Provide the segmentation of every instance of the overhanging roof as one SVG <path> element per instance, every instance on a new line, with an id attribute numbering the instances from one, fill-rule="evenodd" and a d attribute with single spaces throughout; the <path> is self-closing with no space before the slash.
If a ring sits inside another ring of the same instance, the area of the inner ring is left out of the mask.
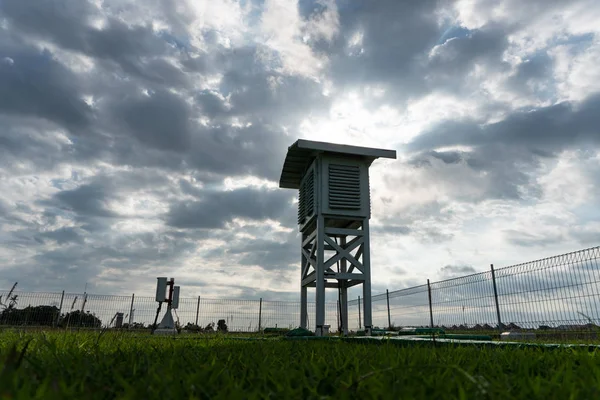
<path id="1" fill-rule="evenodd" d="M 299 139 L 294 144 L 289 147 L 284 163 L 279 184 L 279 188 L 299 189 L 301 180 L 306 169 L 319 153 L 334 153 L 340 155 L 346 155 L 363 158 L 371 163 L 378 158 L 387 158 L 396 159 L 396 150 L 389 150 L 345 145 Z"/>

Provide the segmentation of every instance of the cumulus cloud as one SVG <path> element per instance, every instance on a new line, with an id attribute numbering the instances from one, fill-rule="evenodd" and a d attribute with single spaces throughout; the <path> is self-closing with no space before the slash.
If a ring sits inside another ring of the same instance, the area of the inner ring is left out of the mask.
<path id="1" fill-rule="evenodd" d="M 54 0 L 37 3 L 3 0 L 0 11 L 0 288 L 18 280 L 25 290 L 81 290 L 86 283 L 99 293 L 153 292 L 154 276 L 173 275 L 189 288 L 213 296 L 297 298 L 300 252 L 293 192 L 276 188 L 287 147 L 300 138 L 397 149 L 399 160 L 377 160 L 371 168 L 373 289 L 380 292 L 478 271 L 478 265 L 505 265 L 599 244 L 598 200 L 600 87 L 598 73 L 600 7 L 593 1 L 472 1 L 366 2 L 322 0 L 202 3 L 155 0 L 143 2 Z"/>

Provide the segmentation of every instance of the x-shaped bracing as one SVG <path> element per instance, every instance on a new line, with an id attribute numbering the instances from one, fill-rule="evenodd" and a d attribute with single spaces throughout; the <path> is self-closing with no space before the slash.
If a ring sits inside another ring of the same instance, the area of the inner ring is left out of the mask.
<path id="1" fill-rule="evenodd" d="M 350 270 L 347 272 L 351 272 L 355 268 L 364 273 L 363 264 L 357 260 L 362 254 L 364 242 L 364 237 L 359 235 L 346 244 L 344 248 L 339 245 L 329 237 L 325 236 L 324 238 L 328 245 L 330 245 L 337 253 L 324 263 L 325 268 L 328 269 L 334 264 L 342 259 L 346 259 L 352 264 Z M 355 258 L 350 252 L 359 246 L 360 245 Z"/>

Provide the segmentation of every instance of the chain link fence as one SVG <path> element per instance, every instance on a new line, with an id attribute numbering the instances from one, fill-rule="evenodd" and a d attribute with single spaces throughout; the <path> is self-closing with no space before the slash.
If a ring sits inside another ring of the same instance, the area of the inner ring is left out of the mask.
<path id="1" fill-rule="evenodd" d="M 491 266 L 489 271 L 436 282 L 427 282 L 422 285 L 372 296 L 373 326 L 382 328 L 407 327 L 442 327 L 449 330 L 488 330 L 525 329 L 550 332 L 595 331 L 600 328 L 600 272 L 598 268 L 600 246 L 579 251 L 497 269 Z M 157 304 L 153 297 L 122 296 L 64 293 L 40 293 L 0 290 L 0 326 L 40 326 L 96 328 L 105 327 L 121 327 L 144 328 L 152 324 L 156 316 Z M 206 326 L 224 319 L 230 331 L 254 332 L 266 327 L 293 328 L 298 326 L 300 319 L 300 303 L 283 301 L 215 299 L 199 298 L 182 298 L 174 315 L 181 326 Z M 360 330 L 364 306 L 360 298 L 349 301 L 348 323 L 351 330 Z M 326 303 L 326 323 L 335 331 L 340 324 L 338 302 Z M 315 315 L 315 303 L 308 303 L 309 329 L 311 316 Z"/>

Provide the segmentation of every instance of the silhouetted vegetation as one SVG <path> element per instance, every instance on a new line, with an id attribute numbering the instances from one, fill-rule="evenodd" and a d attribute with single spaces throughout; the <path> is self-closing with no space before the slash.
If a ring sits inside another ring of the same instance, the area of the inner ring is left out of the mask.
<path id="1" fill-rule="evenodd" d="M 59 312 L 58 308 L 54 306 L 40 305 L 42 306 L 29 306 L 22 309 L 18 309 L 15 307 L 4 309 L 0 315 L 0 324 L 7 325 L 7 324 L 14 325 L 52 326 L 56 323 Z"/>
<path id="2" fill-rule="evenodd" d="M 220 319 L 218 322 L 217 327 L 217 331 L 220 332 L 224 333 L 228 332 L 228 328 L 225 320 L 224 319 Z"/>
<path id="3" fill-rule="evenodd" d="M 68 313 L 62 316 L 60 326 L 63 327 L 75 327 L 96 328 L 100 328 L 102 325 L 102 321 L 94 314 L 89 312 L 84 312 L 77 310 Z"/>

